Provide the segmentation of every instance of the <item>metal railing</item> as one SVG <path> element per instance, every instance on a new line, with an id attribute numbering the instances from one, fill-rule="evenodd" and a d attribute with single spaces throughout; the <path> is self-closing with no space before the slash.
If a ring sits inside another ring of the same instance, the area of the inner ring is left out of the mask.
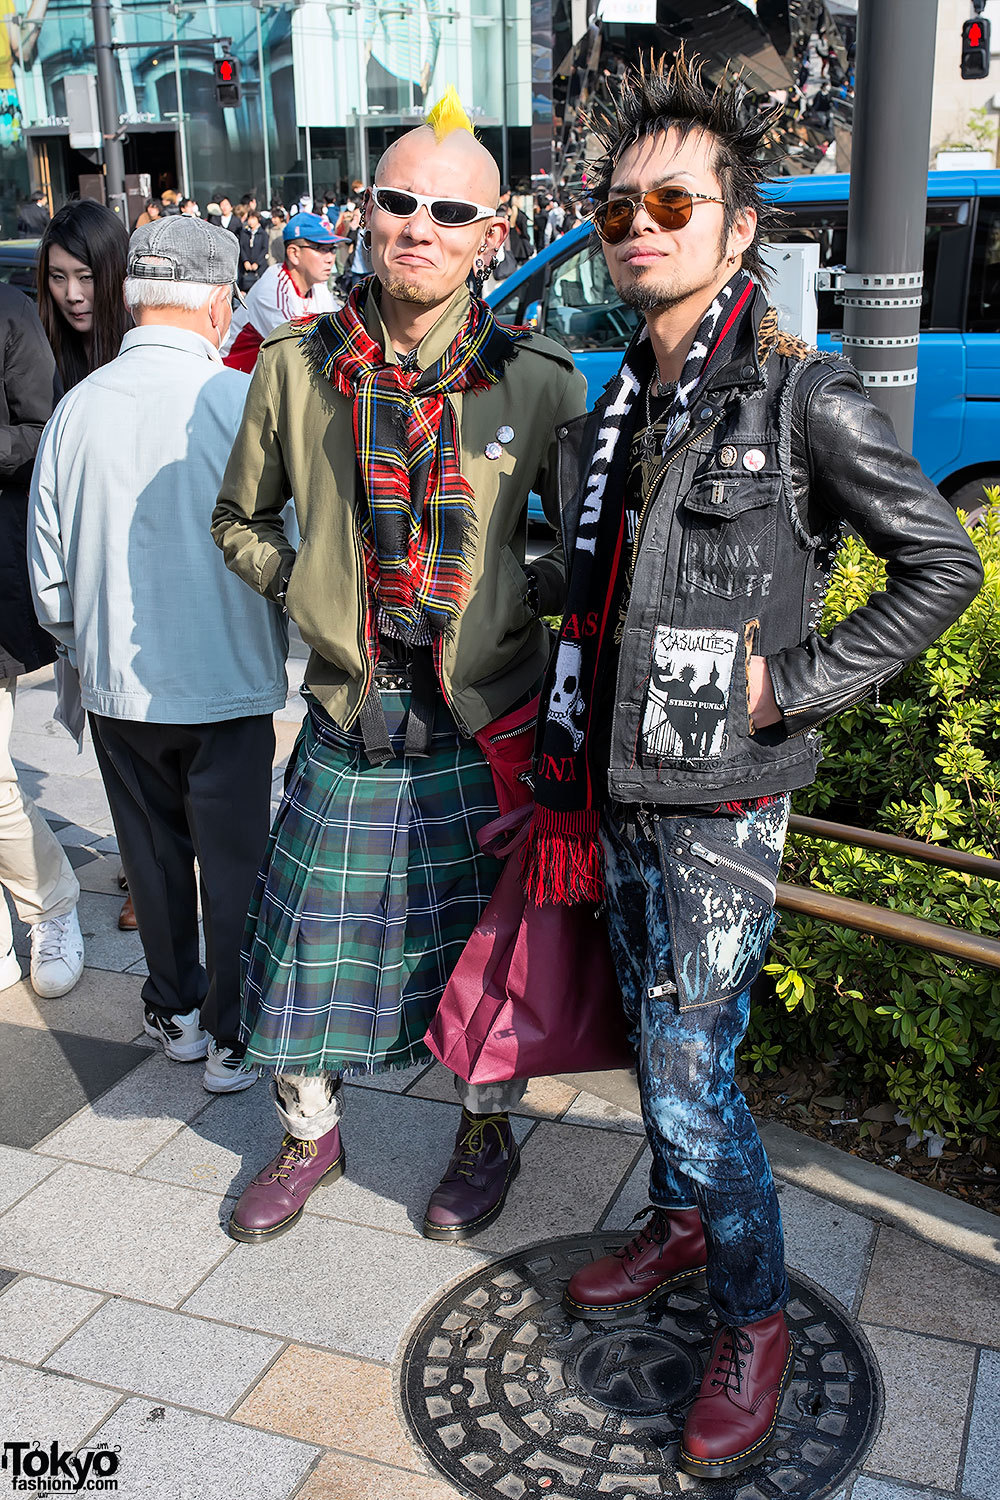
<path id="1" fill-rule="evenodd" d="M 1000 941 L 905 913 L 802 886 L 778 882 L 777 909 L 826 920 L 851 929 L 1000 970 Z M 792 814 L 788 829 L 811 837 L 868 848 L 891 855 L 937 865 L 990 880 L 1000 881 L 1000 860 L 888 834 Z"/>

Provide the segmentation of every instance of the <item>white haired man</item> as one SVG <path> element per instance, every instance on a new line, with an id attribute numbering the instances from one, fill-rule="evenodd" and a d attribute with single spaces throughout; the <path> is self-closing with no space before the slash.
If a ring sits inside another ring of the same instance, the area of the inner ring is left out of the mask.
<path id="1" fill-rule="evenodd" d="M 272 713 L 285 703 L 286 630 L 280 610 L 232 578 L 212 542 L 208 524 L 250 382 L 246 376 L 223 367 L 219 351 L 230 326 L 239 247 L 232 233 L 185 215 L 155 220 L 131 236 L 124 296 L 135 322 L 115 360 L 78 384 L 59 404 L 43 436 L 33 480 L 28 550 L 38 619 L 66 648 L 77 667 L 147 960 L 144 1027 L 177 1062 L 206 1058 L 204 1081 L 209 1092 L 234 1092 L 253 1083 L 238 1038 L 240 987 L 239 948 L 247 907 L 267 838 L 274 738 Z M 199 960 L 195 858 L 199 867 L 207 966 Z"/>

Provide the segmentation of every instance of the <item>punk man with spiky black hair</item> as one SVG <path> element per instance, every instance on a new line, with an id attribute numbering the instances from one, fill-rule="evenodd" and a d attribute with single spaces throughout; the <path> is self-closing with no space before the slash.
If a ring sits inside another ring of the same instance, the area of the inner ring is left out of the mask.
<path id="1" fill-rule="evenodd" d="M 778 1202 L 767 1158 L 733 1073 L 748 1022 L 750 989 L 767 949 L 791 792 L 813 781 L 819 757 L 817 725 L 887 681 L 938 636 L 974 598 L 983 578 L 977 554 L 954 514 L 897 440 L 846 361 L 782 333 L 764 290 L 758 242 L 768 223 L 759 153 L 775 114 L 752 116 L 739 79 L 706 88 L 700 68 L 680 58 L 671 67 L 649 65 L 627 75 L 614 111 L 596 125 L 606 152 L 590 178 L 596 231 L 617 291 L 644 316 L 616 377 L 591 415 L 568 426 L 579 451 L 579 488 L 562 498 L 569 571 L 568 604 L 542 707 L 535 790 L 536 812 L 525 864 L 527 890 L 539 900 L 607 901 L 618 976 L 635 1029 L 642 1106 L 653 1157 L 648 1215 L 629 1245 L 575 1272 L 565 1295 L 570 1314 L 599 1320 L 641 1310 L 669 1289 L 704 1272 L 719 1327 L 679 1445 L 681 1468 L 703 1478 L 725 1478 L 762 1459 L 795 1358 L 783 1311 L 788 1294 Z M 824 637 L 815 628 L 841 528 L 847 524 L 887 563 L 888 586 Z"/>

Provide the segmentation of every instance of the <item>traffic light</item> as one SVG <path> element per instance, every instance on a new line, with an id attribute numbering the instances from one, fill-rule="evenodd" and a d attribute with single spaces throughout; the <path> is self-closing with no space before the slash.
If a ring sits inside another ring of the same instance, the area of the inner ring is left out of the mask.
<path id="1" fill-rule="evenodd" d="M 990 37 L 991 25 L 989 21 L 977 15 L 974 19 L 966 21 L 963 26 L 962 35 L 961 74 L 963 79 L 981 79 L 988 76 L 990 65 Z"/>
<path id="2" fill-rule="evenodd" d="M 240 104 L 242 96 L 242 88 L 240 78 L 240 63 L 229 55 L 215 59 L 215 87 L 217 100 L 221 108 L 233 108 Z"/>

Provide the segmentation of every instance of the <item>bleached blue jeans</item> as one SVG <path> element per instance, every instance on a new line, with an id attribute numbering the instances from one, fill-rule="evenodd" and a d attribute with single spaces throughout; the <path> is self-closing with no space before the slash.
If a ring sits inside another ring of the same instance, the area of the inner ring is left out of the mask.
<path id="1" fill-rule="evenodd" d="M 788 1298 L 781 1219 L 771 1169 L 744 1097 L 735 1080 L 736 1053 L 749 1021 L 751 985 L 762 965 L 773 928 L 774 887 L 787 827 L 787 797 L 741 815 L 653 817 L 620 807 L 608 809 L 603 826 L 612 950 L 627 1009 L 634 1022 L 642 1109 L 652 1153 L 650 1201 L 661 1208 L 699 1208 L 709 1249 L 707 1281 L 714 1308 L 722 1321 L 742 1327 L 780 1311 Z"/>

